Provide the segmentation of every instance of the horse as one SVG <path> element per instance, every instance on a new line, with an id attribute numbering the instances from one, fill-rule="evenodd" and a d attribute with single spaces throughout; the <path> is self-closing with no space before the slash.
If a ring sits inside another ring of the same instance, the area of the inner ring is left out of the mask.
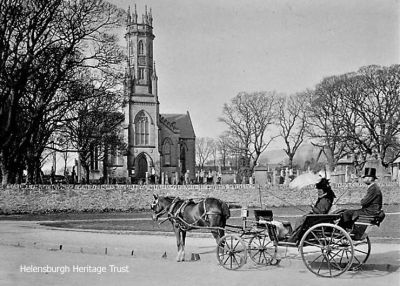
<path id="1" fill-rule="evenodd" d="M 205 228 L 210 227 L 210 231 L 218 244 L 219 239 L 224 236 L 225 232 L 226 221 L 230 216 L 230 211 L 228 205 L 224 202 L 215 198 L 206 198 L 202 199 L 198 202 L 191 200 L 183 200 L 178 197 L 153 195 L 154 199 L 153 203 L 151 204 L 152 216 L 153 221 L 157 221 L 162 215 L 167 214 L 167 218 L 171 223 L 176 236 L 178 253 L 176 260 L 180 262 L 185 260 L 185 248 L 186 232 L 198 228 Z"/>

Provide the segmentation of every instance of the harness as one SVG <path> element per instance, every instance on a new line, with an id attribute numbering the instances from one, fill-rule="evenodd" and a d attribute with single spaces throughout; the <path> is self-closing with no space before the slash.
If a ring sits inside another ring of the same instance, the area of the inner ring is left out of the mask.
<path id="1" fill-rule="evenodd" d="M 206 206 L 206 202 L 207 198 L 202 200 L 204 212 L 199 218 L 192 223 L 188 223 L 183 217 L 184 210 L 189 204 L 196 203 L 191 199 L 187 199 L 183 201 L 181 205 L 177 209 L 176 206 L 177 204 L 182 201 L 179 197 L 175 197 L 171 204 L 166 210 L 159 214 L 159 217 L 166 213 L 168 214 L 168 218 L 165 219 L 162 223 L 168 220 L 172 221 L 176 227 L 179 227 L 182 231 L 186 231 L 191 228 L 195 227 L 198 222 L 203 219 L 207 222 L 209 221 L 209 215 L 222 215 L 218 212 L 207 211 Z"/>

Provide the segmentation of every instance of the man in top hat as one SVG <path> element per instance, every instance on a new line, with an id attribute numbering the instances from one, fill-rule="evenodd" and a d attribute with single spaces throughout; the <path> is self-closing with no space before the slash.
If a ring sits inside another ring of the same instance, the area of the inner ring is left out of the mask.
<path id="1" fill-rule="evenodd" d="M 351 210 L 347 210 L 343 212 L 343 226 L 347 228 L 351 228 L 355 220 L 361 215 L 365 215 L 374 216 L 378 215 L 381 211 L 382 207 L 382 193 L 379 187 L 375 182 L 377 178 L 376 175 L 376 168 L 365 168 L 365 172 L 363 178 L 363 182 L 368 186 L 366 195 L 362 198 L 361 203 L 361 209 Z"/>

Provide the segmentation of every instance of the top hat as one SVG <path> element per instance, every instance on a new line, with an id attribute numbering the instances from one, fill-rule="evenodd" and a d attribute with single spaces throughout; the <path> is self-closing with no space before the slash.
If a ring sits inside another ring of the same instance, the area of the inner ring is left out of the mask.
<path id="1" fill-rule="evenodd" d="M 376 179 L 377 178 L 376 175 L 376 169 L 374 168 L 365 168 L 365 172 L 363 178 L 366 177 L 372 177 Z"/>

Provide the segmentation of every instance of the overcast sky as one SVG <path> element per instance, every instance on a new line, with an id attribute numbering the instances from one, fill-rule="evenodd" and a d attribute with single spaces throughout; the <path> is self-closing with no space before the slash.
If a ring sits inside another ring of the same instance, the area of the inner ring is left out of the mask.
<path id="1" fill-rule="evenodd" d="M 267 91 L 273 90 L 289 94 L 312 88 L 324 77 L 358 70 L 362 66 L 373 64 L 388 66 L 399 63 L 399 1 L 391 0 L 332 0 L 328 1 L 318 0 L 273 1 L 263 0 L 141 0 L 134 1 L 121 0 L 109 0 L 119 7 L 127 9 L 130 4 L 132 10 L 136 2 L 140 20 L 146 5 L 152 8 L 154 35 L 154 57 L 158 77 L 160 113 L 190 113 L 197 137 L 216 137 L 227 128 L 217 120 L 222 115 L 222 106 L 229 101 L 240 92 Z"/>

